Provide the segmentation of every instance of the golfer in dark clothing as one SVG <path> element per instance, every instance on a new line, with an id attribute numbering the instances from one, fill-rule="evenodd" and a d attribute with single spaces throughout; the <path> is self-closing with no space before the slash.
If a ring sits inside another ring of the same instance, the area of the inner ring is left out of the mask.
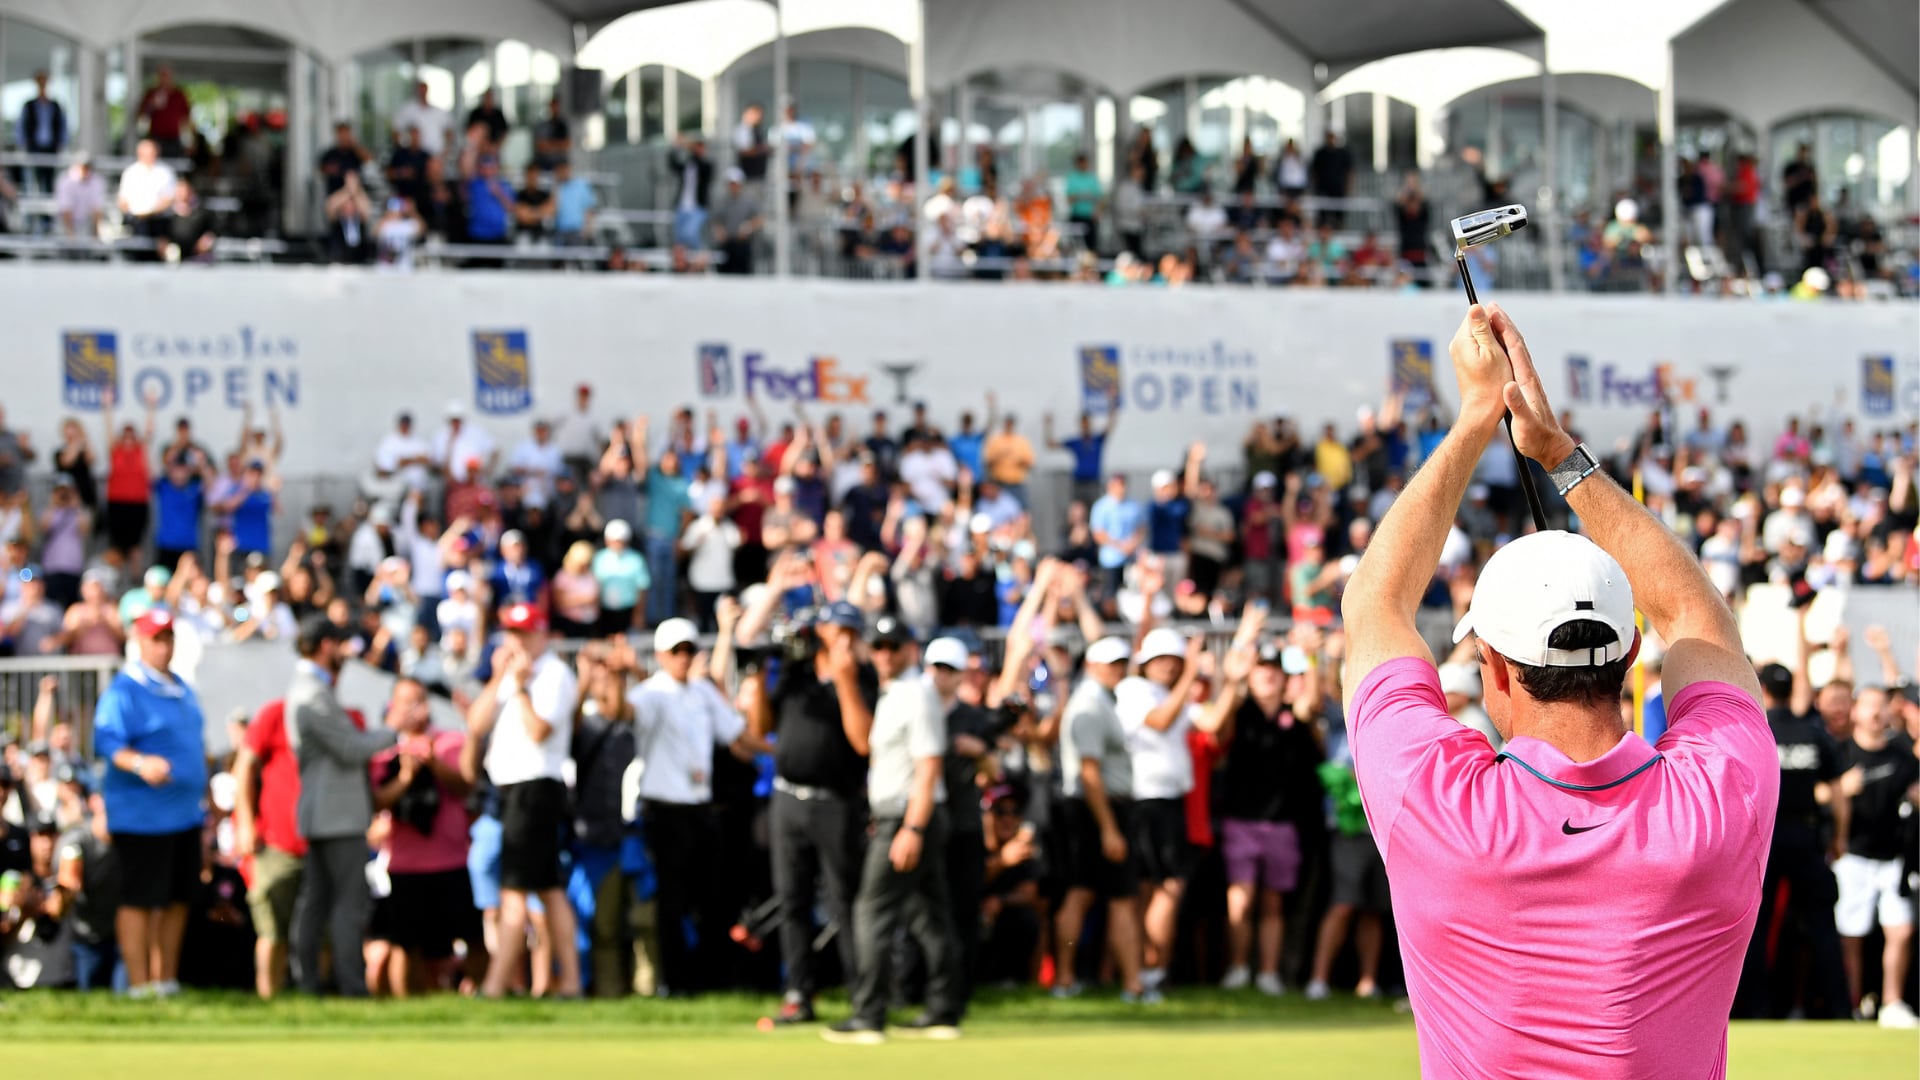
<path id="1" fill-rule="evenodd" d="M 867 1045 L 884 1042 L 893 938 L 902 923 L 927 957 L 927 1010 L 902 1030 L 931 1038 L 956 1039 L 960 1012 L 960 966 L 945 877 L 945 788 L 942 776 L 946 740 L 942 706 L 929 679 L 912 671 L 915 649 L 907 630 L 893 618 L 882 618 L 870 640 L 874 663 L 883 685 L 871 728 L 868 793 L 874 819 L 854 915 L 858 966 L 852 994 L 853 1016 L 822 1031 L 828 1041 Z"/>
<path id="2" fill-rule="evenodd" d="M 768 690 L 765 675 L 747 681 L 747 714 L 756 739 L 777 733 L 774 791 L 770 809 L 770 842 L 775 892 L 780 902 L 780 939 L 787 988 L 777 1023 L 805 1023 L 815 1019 L 811 1000 L 817 988 L 813 960 L 813 908 L 823 882 L 844 971 L 857 971 L 850 910 L 858 881 L 862 836 L 868 820 L 864 793 L 875 684 L 873 673 L 856 660 L 855 644 L 865 619 L 853 605 L 841 601 L 821 610 L 811 627 L 799 630 L 798 650 L 782 658 L 776 687 Z"/>

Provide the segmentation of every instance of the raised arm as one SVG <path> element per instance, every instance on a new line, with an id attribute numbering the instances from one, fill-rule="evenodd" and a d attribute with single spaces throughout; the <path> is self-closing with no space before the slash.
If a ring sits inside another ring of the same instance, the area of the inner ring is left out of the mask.
<path id="1" fill-rule="evenodd" d="M 1635 600 L 1650 626 L 1669 644 L 1663 669 L 1663 685 L 1667 701 L 1692 682 L 1710 680 L 1726 682 L 1759 699 L 1759 686 L 1755 671 L 1746 659 L 1735 617 L 1692 552 L 1670 530 L 1603 473 L 1597 472 L 1573 488 L 1567 500 L 1590 538 L 1625 568 Z M 1561 429 L 1523 339 L 1511 319 L 1494 305 L 1494 326 L 1512 364 L 1514 380 L 1504 387 L 1505 406 L 1513 412 L 1515 442 L 1525 455 L 1549 470 L 1571 454 L 1576 443 Z"/>
<path id="2" fill-rule="evenodd" d="M 1395 659 L 1414 656 L 1431 661 L 1431 655 L 1415 624 L 1415 613 L 1437 567 L 1444 542 L 1478 461 L 1491 441 L 1502 416 L 1501 388 L 1511 379 L 1512 368 L 1484 307 L 1471 308 L 1449 347 L 1462 395 L 1460 418 L 1428 461 L 1393 503 L 1346 587 L 1342 605 L 1343 620 L 1350 638 L 1345 683 L 1349 697 L 1375 667 Z"/>

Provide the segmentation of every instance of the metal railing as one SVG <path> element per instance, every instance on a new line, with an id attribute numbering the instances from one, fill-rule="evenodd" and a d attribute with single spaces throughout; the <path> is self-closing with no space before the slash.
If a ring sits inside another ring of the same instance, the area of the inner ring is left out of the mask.
<path id="1" fill-rule="evenodd" d="M 92 718 L 101 694 L 125 661 L 120 656 L 45 656 L 0 659 L 0 730 L 22 745 L 33 739 L 32 718 L 43 678 L 55 677 L 54 719 L 72 724 L 76 749 L 84 756 L 92 756 Z"/>

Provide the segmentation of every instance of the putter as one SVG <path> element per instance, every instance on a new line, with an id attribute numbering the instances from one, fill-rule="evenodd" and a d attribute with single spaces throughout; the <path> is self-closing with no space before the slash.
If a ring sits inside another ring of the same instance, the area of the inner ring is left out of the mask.
<path id="1" fill-rule="evenodd" d="M 1528 214 L 1525 206 L 1514 204 L 1470 214 L 1451 220 L 1451 229 L 1456 246 L 1455 259 L 1459 274 L 1471 306 L 1478 303 L 1466 260 L 1466 253 L 1473 248 L 1492 243 L 1528 225 Z M 1520 452 L 1513 437 L 1511 412 L 1507 412 L 1506 423 L 1509 445 L 1513 453 L 1519 480 L 1537 530 L 1547 531 L 1546 514 L 1528 461 Z"/>

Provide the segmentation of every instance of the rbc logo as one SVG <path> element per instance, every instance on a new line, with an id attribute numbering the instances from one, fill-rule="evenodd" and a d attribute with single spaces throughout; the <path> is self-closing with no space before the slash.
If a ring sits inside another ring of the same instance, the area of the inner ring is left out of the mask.
<path id="1" fill-rule="evenodd" d="M 118 398 L 118 354 L 116 333 L 109 331 L 66 331 L 63 335 L 63 399 L 68 408 L 98 411 L 103 405 L 105 392 L 111 389 Z"/>
<path id="2" fill-rule="evenodd" d="M 472 335 L 477 407 L 484 413 L 495 415 L 513 415 L 531 409 L 532 397 L 527 333 L 523 330 L 474 330 Z"/>
<path id="3" fill-rule="evenodd" d="M 1121 361 L 1119 347 L 1111 345 L 1080 347 L 1080 367 L 1082 398 L 1082 410 L 1093 415 L 1103 415 L 1119 403 L 1121 391 Z"/>

